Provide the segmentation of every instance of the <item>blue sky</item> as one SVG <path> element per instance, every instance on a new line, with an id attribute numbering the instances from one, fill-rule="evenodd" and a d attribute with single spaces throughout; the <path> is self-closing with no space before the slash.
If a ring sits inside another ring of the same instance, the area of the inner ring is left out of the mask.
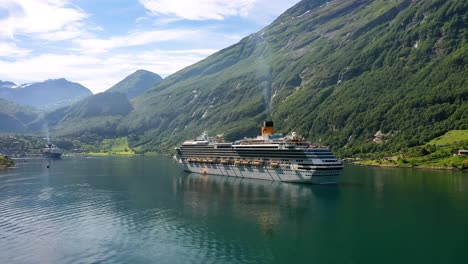
<path id="1" fill-rule="evenodd" d="M 83 84 L 95 93 L 103 91 L 138 69 L 145 69 L 160 74 L 163 78 L 196 62 L 219 50 L 235 43 L 244 37 L 259 30 L 273 21 L 277 17 L 299 0 L 132 0 L 0 0 L 0 80 L 11 81 L 19 84 L 63 77 L 69 80 Z"/>

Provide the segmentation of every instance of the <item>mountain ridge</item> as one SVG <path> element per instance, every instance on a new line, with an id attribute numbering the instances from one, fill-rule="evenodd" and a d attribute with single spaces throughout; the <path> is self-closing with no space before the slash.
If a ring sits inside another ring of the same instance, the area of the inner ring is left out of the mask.
<path id="1" fill-rule="evenodd" d="M 149 71 L 145 70 L 138 70 L 131 74 L 104 92 L 119 92 L 123 93 L 127 95 L 130 100 L 137 96 L 140 95 L 161 81 L 163 79 L 159 75 Z"/>
<path id="2" fill-rule="evenodd" d="M 51 79 L 41 82 L 37 82 L 19 85 L 12 87 L 0 87 L 0 98 L 2 98 L 22 105 L 34 107 L 46 111 L 56 109 L 71 104 L 93 94 L 89 89 L 78 83 L 68 81 L 64 78 L 60 78 L 58 79 Z M 11 81 L 7 83 L 13 84 Z"/>

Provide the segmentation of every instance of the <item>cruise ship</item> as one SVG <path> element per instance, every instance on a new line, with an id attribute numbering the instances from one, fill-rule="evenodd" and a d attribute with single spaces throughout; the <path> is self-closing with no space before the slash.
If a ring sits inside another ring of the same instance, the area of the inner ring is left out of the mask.
<path id="1" fill-rule="evenodd" d="M 46 146 L 43 150 L 42 152 L 42 156 L 46 158 L 60 159 L 62 154 L 62 150 L 54 145 L 49 143 Z"/>
<path id="2" fill-rule="evenodd" d="M 343 164 L 332 154 L 328 147 L 312 144 L 293 132 L 289 135 L 284 137 L 278 134 L 274 134 L 273 121 L 265 121 L 261 130 L 261 135 L 256 138 L 246 138 L 233 142 L 224 142 L 223 136 L 209 137 L 205 132 L 199 137 L 194 140 L 185 141 L 181 146 L 177 147 L 174 158 L 182 167 L 186 171 L 204 174 L 241 177 L 276 181 L 321 184 L 335 184 L 340 172 L 343 168 Z"/>

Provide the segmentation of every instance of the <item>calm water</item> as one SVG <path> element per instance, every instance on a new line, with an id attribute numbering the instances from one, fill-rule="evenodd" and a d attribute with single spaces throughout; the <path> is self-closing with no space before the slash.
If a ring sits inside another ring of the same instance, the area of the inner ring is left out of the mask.
<path id="1" fill-rule="evenodd" d="M 466 263 L 468 255 L 468 174 L 459 172 L 372 168 L 347 165 L 341 177 L 343 183 L 337 186 L 311 186 L 212 176 L 189 175 L 182 172 L 169 158 L 67 158 L 51 162 L 48 170 L 46 160 L 30 160 L 18 163 L 17 169 L 0 172 L 0 263 L 420 263 Z"/>

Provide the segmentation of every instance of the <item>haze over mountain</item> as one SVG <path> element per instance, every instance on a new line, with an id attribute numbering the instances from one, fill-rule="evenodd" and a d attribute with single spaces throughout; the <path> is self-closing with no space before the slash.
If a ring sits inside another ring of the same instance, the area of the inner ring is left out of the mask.
<path id="1" fill-rule="evenodd" d="M 130 145 L 142 151 L 167 151 L 185 139 L 195 137 L 206 129 L 211 134 L 223 133 L 228 140 L 257 135 L 262 120 L 273 118 L 277 132 L 296 132 L 311 140 L 330 145 L 342 155 L 379 150 L 396 150 L 424 143 L 452 129 L 468 129 L 468 87 L 467 83 L 468 61 L 467 5 L 465 1 L 447 0 L 422 1 L 400 0 L 391 1 L 383 0 L 303 0 L 287 11 L 266 28 L 215 54 L 166 78 L 144 93 L 132 100 L 133 106 L 115 115 L 102 111 L 94 111 L 92 115 L 85 114 L 86 100 L 47 116 L 47 121 L 58 135 L 93 135 L 100 138 L 122 136 L 129 136 Z M 123 97 L 121 93 L 118 102 L 126 106 Z"/>
<path id="2" fill-rule="evenodd" d="M 128 76 L 118 83 L 113 86 L 104 92 L 120 92 L 126 94 L 129 99 L 131 99 L 143 93 L 153 86 L 160 82 L 162 79 L 159 75 L 149 71 L 143 70 L 139 70 L 134 73 Z"/>
<path id="3" fill-rule="evenodd" d="M 1 81 L 0 79 L 0 89 L 5 88 L 13 88 L 17 86 L 14 82 L 6 81 Z"/>
<path id="4" fill-rule="evenodd" d="M 68 81 L 63 78 L 61 79 L 56 79 L 16 86 L 11 82 L 0 82 L 0 98 L 2 98 L 23 105 L 35 107 L 42 110 L 50 110 L 69 105 L 93 94 L 89 89 L 80 84 Z"/>
<path id="5" fill-rule="evenodd" d="M 30 107 L 23 106 L 0 98 L 0 133 L 19 133 L 28 132 L 29 128 L 28 125 L 32 122 L 38 117 L 38 113 Z"/>
<path id="6" fill-rule="evenodd" d="M 41 120 L 30 126 L 37 131 L 47 129 L 57 136 L 80 136 L 87 133 L 90 134 L 115 135 L 117 133 L 116 128 L 122 117 L 126 115 L 133 109 L 126 95 L 122 93 L 98 93 L 98 94 L 90 96 L 70 106 L 61 108 L 47 114 Z"/>

